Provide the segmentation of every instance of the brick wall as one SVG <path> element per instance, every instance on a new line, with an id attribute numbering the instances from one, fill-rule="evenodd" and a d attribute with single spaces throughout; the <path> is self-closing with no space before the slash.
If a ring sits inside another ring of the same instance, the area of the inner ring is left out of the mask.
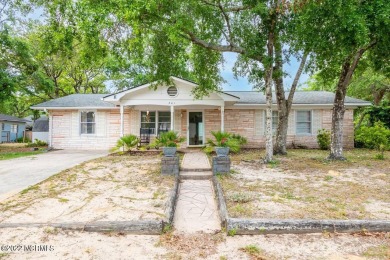
<path id="1" fill-rule="evenodd" d="M 241 109 L 236 109 L 234 110 L 225 110 L 225 131 L 239 134 L 245 136 L 248 140 L 246 147 L 265 147 L 265 110 Z M 316 136 L 319 129 L 323 128 L 327 129 L 331 128 L 332 109 L 327 110 L 312 110 L 312 135 L 296 135 L 296 127 L 295 125 L 296 111 L 292 110 L 289 117 L 289 124 L 288 129 L 287 144 L 289 147 L 301 145 L 311 148 L 318 148 L 317 140 Z M 354 142 L 353 110 L 346 110 L 344 121 L 343 143 L 345 148 L 353 148 Z M 219 125 L 213 124 L 213 129 L 220 130 L 220 121 Z M 210 122 L 213 118 L 210 113 L 209 120 Z M 217 116 L 215 113 L 213 116 Z M 208 122 L 206 121 L 206 127 Z"/>
<path id="2" fill-rule="evenodd" d="M 91 135 L 80 135 L 80 115 L 78 110 L 57 110 L 49 111 L 49 115 L 53 126 L 51 139 L 53 148 L 61 149 L 97 150 L 107 150 L 113 147 L 120 136 L 120 115 L 119 110 L 97 110 L 95 116 L 96 119 L 95 134 Z M 130 130 L 130 119 L 129 112 L 127 109 L 124 114 L 125 132 Z"/>
<path id="3" fill-rule="evenodd" d="M 96 133 L 93 135 L 80 135 L 80 119 L 78 110 L 58 110 L 49 111 L 53 126 L 52 133 L 52 147 L 60 149 L 86 149 L 107 150 L 114 146 L 120 135 L 120 114 L 119 110 L 98 110 L 96 113 Z M 257 148 L 258 147 L 264 147 L 265 141 L 264 131 L 265 117 L 264 110 L 256 109 L 225 109 L 225 131 L 239 134 L 246 137 L 248 141 L 247 147 Z M 318 147 L 316 135 L 319 128 L 331 129 L 331 125 L 332 110 L 313 110 L 312 127 L 312 135 L 295 135 L 295 124 L 296 112 L 292 109 L 289 119 L 287 142 L 290 148 L 294 142 L 295 145 L 303 145 L 313 149 Z M 220 110 L 216 109 L 204 109 L 205 130 L 206 138 L 212 138 L 210 131 L 218 131 L 221 127 L 221 117 Z M 124 109 L 124 134 L 132 134 L 139 135 L 140 119 L 140 114 L 138 110 Z M 353 118 L 353 110 L 346 110 L 345 114 L 344 125 L 343 142 L 345 148 L 353 148 L 354 131 Z M 179 132 L 182 136 L 187 137 L 187 110 L 175 110 L 175 130 Z"/>

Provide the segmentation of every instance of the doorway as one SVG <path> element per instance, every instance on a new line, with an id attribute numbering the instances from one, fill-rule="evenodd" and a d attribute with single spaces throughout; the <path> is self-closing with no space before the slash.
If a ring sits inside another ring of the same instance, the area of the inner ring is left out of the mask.
<path id="1" fill-rule="evenodd" d="M 191 146 L 203 146 L 204 142 L 204 129 L 203 116 L 203 112 L 199 111 L 189 111 L 188 114 L 188 145 Z"/>

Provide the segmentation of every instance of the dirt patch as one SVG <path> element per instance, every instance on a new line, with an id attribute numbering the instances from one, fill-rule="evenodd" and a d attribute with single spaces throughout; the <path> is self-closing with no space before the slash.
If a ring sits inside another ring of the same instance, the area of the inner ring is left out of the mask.
<path id="1" fill-rule="evenodd" d="M 161 219 L 165 217 L 165 205 L 170 192 L 174 185 L 174 178 L 169 176 L 161 176 L 159 169 L 160 161 L 159 156 L 152 157 L 125 155 L 127 156 L 109 156 L 87 162 L 57 174 L 41 183 L 28 188 L 4 202 L 0 203 L 0 222 L 6 223 L 27 222 L 63 222 L 86 221 L 115 221 L 155 219 Z"/>
<path id="2" fill-rule="evenodd" d="M 46 245 L 52 247 L 53 251 L 37 251 L 27 252 L 22 250 L 17 252 L 0 252 L 1 259 L 107 259 L 220 259 L 259 259 L 248 253 L 254 252 L 253 248 L 257 248 L 261 253 L 262 259 L 272 260 L 287 259 L 291 260 L 336 259 L 381 259 L 385 260 L 389 258 L 388 250 L 390 249 L 390 233 L 362 234 L 333 234 L 279 235 L 237 236 L 230 237 L 220 234 L 196 234 L 192 236 L 178 235 L 147 236 L 137 235 L 129 235 L 118 233 L 106 233 L 67 232 L 50 228 L 20 228 L 16 229 L 0 229 L 0 244 L 11 245 Z M 253 250 L 242 250 L 245 248 Z"/>
<path id="3" fill-rule="evenodd" d="M 390 187 L 390 153 L 385 155 L 385 160 L 374 161 L 375 151 L 360 149 L 346 152 L 348 162 L 332 162 L 326 161 L 326 151 L 310 150 L 290 150 L 287 157 L 277 157 L 274 163 L 267 165 L 262 164 L 256 156 L 260 157 L 260 151 L 248 151 L 232 156 L 233 166 L 232 174 L 219 177 L 226 197 L 229 215 L 233 217 L 262 218 L 300 218 L 323 219 L 390 219 L 390 199 L 389 195 Z"/>

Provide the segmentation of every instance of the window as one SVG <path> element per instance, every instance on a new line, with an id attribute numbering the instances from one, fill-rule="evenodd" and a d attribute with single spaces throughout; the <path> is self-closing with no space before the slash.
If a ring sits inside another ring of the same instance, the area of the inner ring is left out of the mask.
<path id="1" fill-rule="evenodd" d="M 159 110 L 158 115 L 158 131 L 160 132 L 169 131 L 171 128 L 171 113 L 169 112 L 160 112 Z"/>
<path id="2" fill-rule="evenodd" d="M 18 131 L 18 125 L 16 124 L 12 124 L 11 127 L 11 132 L 13 133 L 17 133 Z"/>
<path id="3" fill-rule="evenodd" d="M 81 119 L 80 124 L 81 134 L 95 134 L 95 123 L 96 125 L 95 118 L 95 112 L 89 111 L 82 111 L 81 114 Z"/>
<path id="4" fill-rule="evenodd" d="M 156 123 L 156 113 L 154 110 L 153 112 L 147 111 L 142 111 L 141 114 L 141 129 L 149 129 L 151 130 L 147 132 L 153 134 L 155 133 Z"/>
<path id="5" fill-rule="evenodd" d="M 5 129 L 5 123 L 1 123 L 1 130 L 4 131 Z"/>
<path id="6" fill-rule="evenodd" d="M 278 111 L 272 111 L 272 132 L 275 133 L 276 133 L 278 125 L 278 123 L 279 117 L 278 119 L 279 114 Z"/>
<path id="7" fill-rule="evenodd" d="M 299 134 L 311 134 L 311 122 L 312 120 L 311 111 L 297 111 L 296 126 L 296 133 Z"/>
<path id="8" fill-rule="evenodd" d="M 163 132 L 171 130 L 171 116 L 170 112 L 160 111 L 141 111 L 141 129 L 149 129 L 147 132 L 151 134 L 158 134 L 159 132 Z M 157 128 L 158 132 L 155 132 Z"/>

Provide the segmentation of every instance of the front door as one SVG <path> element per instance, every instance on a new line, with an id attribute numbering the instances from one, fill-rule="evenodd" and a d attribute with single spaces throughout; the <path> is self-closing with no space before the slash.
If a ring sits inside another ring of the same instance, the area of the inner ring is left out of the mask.
<path id="1" fill-rule="evenodd" d="M 188 114 L 188 145 L 203 145 L 204 133 L 203 112 L 193 112 L 189 111 Z"/>

